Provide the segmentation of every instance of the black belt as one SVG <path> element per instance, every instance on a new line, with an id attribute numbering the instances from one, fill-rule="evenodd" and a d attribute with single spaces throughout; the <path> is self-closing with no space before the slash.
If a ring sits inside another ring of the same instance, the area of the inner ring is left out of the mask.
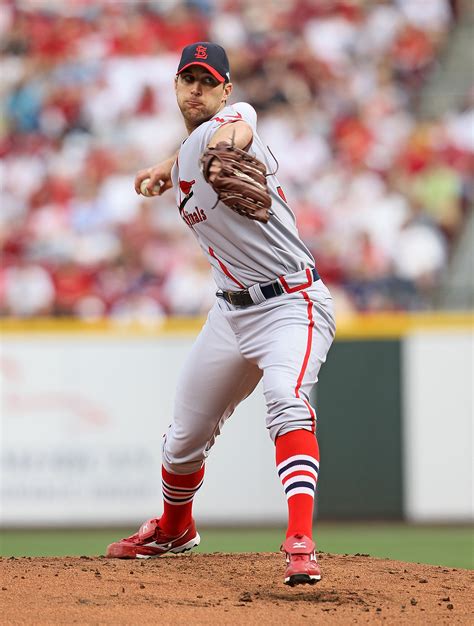
<path id="1" fill-rule="evenodd" d="M 234 306 L 246 307 L 255 304 L 247 288 L 241 291 L 220 291 L 216 294 L 220 297 L 223 297 L 226 301 Z M 278 280 L 274 281 L 274 282 L 260 286 L 261 292 L 265 299 L 269 299 L 283 294 L 285 291 Z M 313 278 L 313 282 L 319 281 L 320 277 L 315 267 L 311 271 Z"/>

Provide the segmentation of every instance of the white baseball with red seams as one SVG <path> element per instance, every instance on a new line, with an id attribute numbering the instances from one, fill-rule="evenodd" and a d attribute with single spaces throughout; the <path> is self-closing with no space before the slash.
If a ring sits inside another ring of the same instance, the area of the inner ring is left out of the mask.
<path id="1" fill-rule="evenodd" d="M 245 102 L 223 108 L 210 120 L 197 127 L 182 144 L 172 172 L 172 178 L 181 217 L 192 230 L 211 265 L 218 289 L 229 291 L 249 290 L 255 304 L 245 307 L 237 307 L 218 297 L 187 359 L 178 384 L 173 421 L 163 443 L 163 464 L 169 472 L 188 475 L 201 467 L 224 423 L 241 401 L 251 393 L 261 378 L 267 407 L 266 424 L 272 438 L 300 429 L 314 431 L 317 417 L 308 397 L 333 340 L 335 329 L 331 295 L 322 280 L 313 281 L 314 258 L 299 237 L 294 216 L 275 175 L 268 176 L 268 186 L 272 199 L 272 216 L 267 224 L 251 220 L 236 213 L 220 202 L 216 205 L 217 195 L 201 174 L 199 160 L 216 130 L 223 125 L 244 119 L 253 129 L 253 139 L 248 151 L 265 164 L 269 173 L 276 169 L 276 163 L 257 134 L 255 110 Z M 278 280 L 286 293 L 265 300 L 258 285 Z"/>

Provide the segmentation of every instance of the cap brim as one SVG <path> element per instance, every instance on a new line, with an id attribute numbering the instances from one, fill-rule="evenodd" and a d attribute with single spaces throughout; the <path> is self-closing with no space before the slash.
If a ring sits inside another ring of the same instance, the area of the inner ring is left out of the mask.
<path id="1" fill-rule="evenodd" d="M 182 73 L 184 70 L 195 65 L 204 67 L 205 68 L 221 83 L 225 82 L 225 78 L 220 75 L 214 68 L 207 64 L 202 62 L 193 62 L 187 64 L 180 69 L 177 73 L 178 74 Z"/>

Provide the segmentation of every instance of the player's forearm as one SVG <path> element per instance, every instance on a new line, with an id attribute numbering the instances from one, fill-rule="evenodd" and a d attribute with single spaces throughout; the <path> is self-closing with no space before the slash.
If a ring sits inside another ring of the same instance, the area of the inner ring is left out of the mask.
<path id="1" fill-rule="evenodd" d="M 159 167 L 168 174 L 170 175 L 174 164 L 176 161 L 180 150 L 176 150 L 168 159 L 164 159 L 163 161 L 156 165 L 149 168 L 150 170 L 154 167 Z"/>
<path id="2" fill-rule="evenodd" d="M 245 149 L 249 146 L 253 138 L 253 132 L 250 126 L 245 121 L 238 121 L 221 126 L 214 134 L 209 142 L 208 147 L 215 147 L 219 142 L 233 143 L 237 148 Z"/>
<path id="3" fill-rule="evenodd" d="M 172 187 L 171 172 L 179 151 L 176 151 L 171 157 L 149 168 L 140 171 L 136 174 L 134 187 L 137 194 L 141 194 L 147 196 L 151 196 L 160 195 Z"/>
<path id="4" fill-rule="evenodd" d="M 172 168 L 174 164 L 175 163 L 179 153 L 179 150 L 176 150 L 174 154 L 163 162 L 166 163 L 169 168 L 169 173 L 171 173 Z"/>

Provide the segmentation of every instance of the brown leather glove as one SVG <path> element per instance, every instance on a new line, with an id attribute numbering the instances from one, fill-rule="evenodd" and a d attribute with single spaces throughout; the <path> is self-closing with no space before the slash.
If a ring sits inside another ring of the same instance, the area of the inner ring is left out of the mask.
<path id="1" fill-rule="evenodd" d="M 267 223 L 271 214 L 271 198 L 267 188 L 266 171 L 265 165 L 257 159 L 246 152 L 225 142 L 220 142 L 215 147 L 207 148 L 201 157 L 200 162 L 201 170 L 206 181 L 212 186 L 220 201 L 239 214 L 256 221 Z M 221 169 L 211 183 L 209 179 L 211 165 L 215 159 L 220 163 Z"/>

